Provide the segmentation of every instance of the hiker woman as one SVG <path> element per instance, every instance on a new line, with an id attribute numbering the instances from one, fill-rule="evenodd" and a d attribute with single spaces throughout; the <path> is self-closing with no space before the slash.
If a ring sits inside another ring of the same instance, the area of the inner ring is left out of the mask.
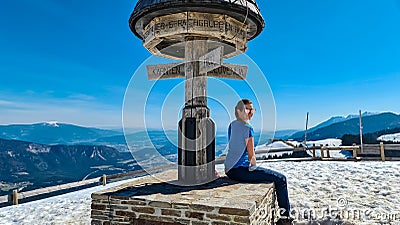
<path id="1" fill-rule="evenodd" d="M 249 121 L 252 117 L 255 111 L 255 110 L 251 101 L 247 99 L 242 99 L 236 104 L 235 111 L 236 120 L 230 123 L 228 130 L 228 139 L 229 137 L 228 151 L 225 162 L 225 170 L 226 174 L 230 179 L 242 182 L 274 182 L 276 190 L 278 204 L 281 210 L 281 217 L 277 224 L 291 224 L 292 219 L 289 218 L 290 206 L 289 202 L 286 177 L 282 174 L 272 170 L 260 167 L 257 167 L 254 145 L 254 131 Z"/>

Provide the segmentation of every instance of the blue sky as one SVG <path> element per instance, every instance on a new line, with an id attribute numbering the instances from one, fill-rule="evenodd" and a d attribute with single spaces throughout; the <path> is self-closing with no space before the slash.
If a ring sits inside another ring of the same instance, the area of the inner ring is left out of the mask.
<path id="1" fill-rule="evenodd" d="M 51 0 L 3 0 L 0 5 L 0 29 L 0 124 L 31 123 L 51 120 L 88 126 L 107 127 L 121 127 L 124 94 L 133 73 L 151 54 L 142 46 L 141 41 L 130 32 L 127 21 L 137 1 L 120 0 L 116 1 L 103 0 L 71 1 Z M 254 61 L 267 79 L 275 100 L 276 112 L 276 125 L 278 129 L 303 129 L 306 112 L 310 112 L 310 124 L 314 125 L 335 115 L 356 114 L 359 109 L 372 112 L 391 111 L 400 113 L 399 97 L 400 93 L 400 0 L 290 0 L 257 1 L 267 25 L 261 35 L 248 44 L 247 56 Z M 212 117 L 217 118 L 224 113 L 221 107 L 211 102 Z M 172 95 L 173 102 L 184 101 L 180 91 Z M 237 99 L 226 94 L 223 98 L 232 105 Z M 166 96 L 161 87 L 156 96 Z M 179 116 L 168 119 L 173 125 Z M 179 112 L 179 104 L 169 112 Z M 178 79 L 167 84 L 179 84 Z M 258 118 L 253 123 L 257 129 Z M 216 123 L 227 123 L 223 120 Z"/>

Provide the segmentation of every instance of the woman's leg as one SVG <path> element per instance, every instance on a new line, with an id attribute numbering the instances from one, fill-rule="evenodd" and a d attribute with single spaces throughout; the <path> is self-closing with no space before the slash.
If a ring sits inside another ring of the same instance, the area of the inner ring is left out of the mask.
<path id="1" fill-rule="evenodd" d="M 288 196 L 287 183 L 286 177 L 282 174 L 278 172 L 264 168 L 260 167 L 253 171 L 248 171 L 248 169 L 243 167 L 239 167 L 241 168 L 236 168 L 232 169 L 226 173 L 229 178 L 235 180 L 243 182 L 274 182 L 275 186 L 278 204 L 280 208 L 285 209 L 281 216 L 289 216 L 290 210 L 290 205 Z"/>
<path id="2" fill-rule="evenodd" d="M 275 184 L 276 193 L 277 197 L 278 204 L 281 209 L 285 209 L 284 213 L 283 211 L 281 215 L 281 216 L 285 216 L 288 217 L 290 212 L 290 205 L 289 201 L 286 176 L 276 171 L 260 167 L 257 168 L 257 169 L 253 171 L 255 175 L 254 176 L 265 179 L 265 181 L 273 181 Z"/>

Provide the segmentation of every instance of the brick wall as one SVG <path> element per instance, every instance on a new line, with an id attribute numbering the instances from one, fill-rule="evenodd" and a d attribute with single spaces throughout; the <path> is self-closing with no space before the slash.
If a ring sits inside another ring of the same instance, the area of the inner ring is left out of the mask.
<path id="1" fill-rule="evenodd" d="M 176 192 L 172 194 L 154 193 L 143 195 L 131 195 L 129 191 L 126 192 L 119 190 L 116 195 L 115 188 L 109 192 L 92 193 L 92 198 L 91 213 L 92 225 L 120 225 L 124 224 L 145 225 L 204 225 L 208 224 L 215 225 L 256 225 L 273 224 L 274 215 L 273 210 L 276 206 L 276 200 L 273 185 L 269 184 L 233 184 L 203 190 L 199 190 Z"/>
<path id="2" fill-rule="evenodd" d="M 275 196 L 271 188 L 269 192 L 262 201 L 262 203 L 257 207 L 246 209 L 223 207 L 214 207 L 205 205 L 170 203 L 157 201 L 137 200 L 130 200 L 129 197 L 123 197 L 119 196 L 111 197 L 106 196 L 92 195 L 91 215 L 92 221 L 92 225 L 125 224 L 135 224 L 146 225 L 146 221 L 154 221 L 147 224 L 160 225 L 204 225 L 208 224 L 217 225 L 238 225 L 249 224 L 253 225 L 272 224 L 272 210 L 275 206 Z"/>

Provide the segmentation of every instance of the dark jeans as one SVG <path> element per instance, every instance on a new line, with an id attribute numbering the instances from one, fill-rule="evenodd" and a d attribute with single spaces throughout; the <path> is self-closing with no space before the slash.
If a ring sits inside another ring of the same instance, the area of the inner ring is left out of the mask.
<path id="1" fill-rule="evenodd" d="M 277 199 L 279 207 L 285 209 L 281 216 L 289 216 L 290 208 L 289 200 L 288 196 L 287 183 L 286 177 L 282 174 L 278 172 L 264 168 L 260 167 L 253 171 L 249 171 L 247 167 L 240 167 L 234 168 L 229 170 L 226 174 L 230 179 L 241 182 L 247 182 L 251 183 L 258 182 L 274 182 L 276 191 Z"/>

